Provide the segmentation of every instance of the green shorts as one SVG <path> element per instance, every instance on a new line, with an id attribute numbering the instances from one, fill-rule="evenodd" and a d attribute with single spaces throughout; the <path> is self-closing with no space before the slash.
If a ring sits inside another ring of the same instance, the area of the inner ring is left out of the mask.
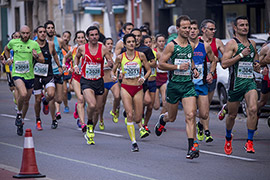
<path id="1" fill-rule="evenodd" d="M 181 102 L 183 98 L 190 97 L 196 97 L 197 95 L 195 89 L 194 83 L 192 81 L 188 82 L 181 83 L 177 82 L 170 81 L 167 86 L 166 95 L 166 101 L 171 104 L 175 104 L 180 100 Z"/>
<path id="2" fill-rule="evenodd" d="M 229 90 L 228 93 L 228 101 L 231 102 L 237 102 L 237 101 L 241 102 L 243 99 L 245 94 L 251 90 L 255 89 L 256 90 L 257 88 L 256 83 L 254 81 L 244 84 L 241 85 L 243 86 L 238 87 L 233 90 Z"/>

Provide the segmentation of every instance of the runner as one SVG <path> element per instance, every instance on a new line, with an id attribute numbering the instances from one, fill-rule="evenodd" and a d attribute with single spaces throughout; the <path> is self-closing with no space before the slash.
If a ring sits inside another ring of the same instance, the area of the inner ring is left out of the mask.
<path id="1" fill-rule="evenodd" d="M 157 89 L 156 82 L 156 77 L 157 73 L 156 69 L 156 65 L 155 63 L 154 67 L 151 67 L 151 74 L 149 78 L 148 79 L 147 83 L 148 89 L 145 91 L 150 94 L 151 100 L 151 101 L 147 106 L 145 116 L 144 115 L 144 109 L 143 107 L 143 112 L 144 122 L 142 122 L 144 129 L 150 133 L 152 133 L 151 132 L 148 127 L 148 123 L 151 117 L 153 108 L 155 102 L 156 90 Z M 152 47 L 152 38 L 148 35 L 144 35 L 142 39 L 142 41 L 144 44 L 146 46 L 150 48 Z M 153 50 L 152 51 L 155 57 L 155 61 L 157 61 L 157 52 Z"/>
<path id="2" fill-rule="evenodd" d="M 157 66 L 156 84 L 157 87 L 156 92 L 154 107 L 155 110 L 158 110 L 160 107 L 160 98 L 159 94 L 161 95 L 162 103 L 162 107 L 161 114 L 165 114 L 163 113 L 167 112 L 166 103 L 166 93 L 167 85 L 168 75 L 167 71 L 160 70 Z M 158 55 L 157 64 L 158 65 L 160 57 L 161 54 L 163 53 L 165 45 L 165 36 L 161 34 L 158 34 L 156 37 L 156 42 L 157 48 L 153 49 L 157 52 Z"/>
<path id="3" fill-rule="evenodd" d="M 218 51 L 220 51 L 222 55 L 224 51 L 224 46 L 221 40 L 217 38 L 214 37 L 216 30 L 215 22 L 213 20 L 209 19 L 205 19 L 201 24 L 200 28 L 202 32 L 202 36 L 198 38 L 200 38 L 201 42 L 204 42 L 204 44 L 208 43 L 211 47 L 213 52 L 216 57 L 217 60 L 218 58 Z M 198 122 L 197 127 L 199 130 L 198 135 L 202 137 L 203 139 L 203 130 L 207 139 L 206 141 L 210 142 L 214 140 L 213 139 L 210 133 L 209 128 L 209 119 L 210 121 L 209 115 L 207 119 L 208 120 L 202 120 L 202 119 Z M 215 63 L 213 80 L 211 84 L 208 84 L 208 93 L 209 105 L 211 104 L 216 86 L 217 80 L 216 67 L 216 63 Z M 210 68 L 211 62 L 207 56 L 207 66 L 209 70 Z"/>
<path id="4" fill-rule="evenodd" d="M 113 105 L 113 109 L 110 112 L 111 116 L 112 114 L 112 119 L 114 123 L 117 123 L 118 122 L 120 103 L 120 88 L 118 82 L 119 81 L 112 81 L 111 76 L 111 72 L 112 68 L 107 64 L 107 60 L 105 58 L 104 63 L 104 77 L 103 75 L 104 82 L 104 86 L 103 103 L 101 111 L 100 116 L 99 126 L 100 130 L 104 130 L 105 126 L 104 125 L 103 115 L 107 98 L 107 97 L 109 90 L 111 90 L 114 97 Z M 112 59 L 115 59 L 114 54 L 112 51 L 113 46 L 113 42 L 112 38 L 105 38 L 103 43 L 107 48 L 109 51 Z"/>
<path id="5" fill-rule="evenodd" d="M 198 142 L 193 140 L 196 138 L 195 126 L 196 104 L 196 92 L 192 81 L 191 72 L 196 79 L 199 75 L 192 59 L 193 53 L 193 49 L 188 40 L 190 30 L 191 22 L 190 17 L 183 15 L 178 17 L 176 21 L 176 25 L 178 30 L 178 34 L 177 38 L 171 41 L 166 47 L 160 59 L 159 68 L 165 70 L 172 71 L 171 77 L 167 86 L 167 98 L 166 96 L 168 112 L 160 115 L 159 119 L 155 127 L 155 132 L 157 136 L 161 135 L 167 122 L 174 122 L 176 118 L 178 110 L 178 105 L 181 100 L 183 105 L 185 115 L 186 129 L 188 140 L 188 152 L 186 158 L 191 159 L 199 157 L 199 149 Z M 166 62 L 170 59 L 172 64 Z"/>
<path id="6" fill-rule="evenodd" d="M 59 61 L 60 61 L 60 65 L 59 67 L 53 58 L 52 62 L 52 66 L 54 75 L 55 89 L 55 95 L 53 100 L 49 102 L 50 111 L 52 119 L 52 128 L 54 125 L 54 129 L 56 129 L 58 125 L 57 120 L 61 120 L 60 105 L 62 103 L 63 95 L 63 81 L 62 66 L 62 62 L 63 56 L 62 51 L 63 47 L 67 53 L 68 52 L 68 48 L 62 39 L 55 36 L 55 26 L 53 22 L 53 21 L 48 20 L 44 25 L 46 29 L 47 35 L 47 40 L 54 43 L 56 52 L 57 52 Z"/>
<path id="7" fill-rule="evenodd" d="M 203 128 L 200 122 L 203 122 L 209 119 L 209 111 L 208 88 L 208 83 L 211 84 L 213 79 L 214 73 L 216 67 L 216 63 L 218 60 L 216 56 L 214 56 L 213 52 L 210 45 L 206 43 L 199 42 L 199 37 L 198 39 L 199 31 L 198 24 L 196 20 L 192 20 L 191 23 L 191 30 L 189 36 L 189 40 L 194 44 L 195 48 L 193 54 L 194 54 L 193 58 L 195 65 L 198 70 L 200 74 L 200 75 L 197 79 L 193 79 L 193 83 L 195 84 L 195 89 L 198 97 L 197 98 L 197 104 L 199 111 L 199 115 L 200 121 L 197 125 L 197 136 L 198 140 L 202 141 L 204 139 L 204 135 L 202 131 Z M 209 129 L 205 129 L 205 139 L 207 143 L 213 141 L 213 139 L 210 133 Z M 206 58 L 207 57 L 211 63 L 210 68 L 208 70 Z"/>
<path id="8" fill-rule="evenodd" d="M 69 101 L 71 98 L 71 93 L 70 91 L 72 90 L 71 83 L 70 84 L 72 75 L 70 71 L 64 71 L 63 76 L 63 102 L 65 107 L 64 108 L 64 113 L 69 113 L 68 99 Z M 71 35 L 70 31 L 64 31 L 62 34 L 62 38 L 65 44 L 68 48 L 69 52 L 71 50 L 71 46 L 69 44 L 69 40 L 70 42 Z M 72 59 L 67 59 L 66 65 L 67 67 L 67 69 L 69 69 Z M 62 51 L 64 57 L 67 53 L 63 48 Z M 64 66 L 64 63 L 63 64 Z"/>
<path id="9" fill-rule="evenodd" d="M 39 46 L 38 43 L 30 39 L 30 34 L 31 32 L 28 26 L 24 25 L 20 30 L 20 39 L 13 39 L 9 42 L 5 48 L 5 55 L 8 59 L 6 60 L 9 65 L 13 62 L 12 72 L 12 76 L 19 95 L 17 103 L 18 107 L 17 115 L 16 117 L 15 124 L 17 127 L 17 134 L 22 137 L 23 133 L 23 126 L 24 124 L 23 119 L 25 118 L 28 108 L 33 88 L 34 83 L 33 56 L 39 63 L 44 63 L 44 58 Z M 13 61 L 10 58 L 10 50 L 13 49 L 14 53 Z"/>
<path id="10" fill-rule="evenodd" d="M 264 75 L 263 79 L 261 83 L 262 87 L 261 88 L 260 99 L 258 102 L 258 108 L 257 117 L 259 120 L 261 109 L 261 108 L 265 106 L 268 100 L 270 92 L 270 75 L 269 71 L 270 67 L 270 45 L 269 43 L 263 47 L 260 52 L 259 57 L 260 65 L 265 67 L 259 72 Z M 268 117 L 268 121 L 269 123 L 270 116 Z"/>
<path id="11" fill-rule="evenodd" d="M 52 55 L 59 67 L 60 65 L 57 54 L 55 50 L 54 44 L 51 42 L 47 42 L 46 39 L 46 30 L 44 26 L 40 26 L 36 28 L 37 34 L 37 40 L 36 40 L 40 47 L 43 55 L 45 59 L 45 63 L 44 64 L 38 63 L 40 62 L 35 62 L 34 67 L 34 72 L 35 76 L 34 85 L 35 105 L 36 125 L 37 130 L 43 130 L 42 126 L 42 122 L 40 118 L 41 102 L 42 100 L 43 106 L 43 112 L 46 116 L 49 112 L 49 107 L 48 105 L 50 101 L 54 98 L 55 92 L 55 88 L 53 72 L 52 67 Z M 46 92 L 42 98 L 43 93 L 42 95 L 43 85 Z M 54 128 L 54 126 L 51 127 Z"/>
<path id="12" fill-rule="evenodd" d="M 121 38 L 116 44 L 115 48 L 115 52 L 116 56 L 119 55 L 124 47 L 123 38 Z M 134 27 L 134 25 L 132 23 L 128 22 L 124 24 L 122 29 L 124 33 L 125 34 L 129 34 Z"/>
<path id="13" fill-rule="evenodd" d="M 235 32 L 235 38 L 231 40 L 226 44 L 225 51 L 222 58 L 222 66 L 224 69 L 229 67 L 230 76 L 229 79 L 229 85 L 228 97 L 229 97 L 227 105 L 228 107 L 228 115 L 226 118 L 226 136 L 224 150 L 227 155 L 232 154 L 232 135 L 231 133 L 234 125 L 238 110 L 239 105 L 243 98 L 245 98 L 247 105 L 247 123 L 248 135 L 247 142 L 245 145 L 246 152 L 251 153 L 255 153 L 253 146 L 253 136 L 256 128 L 257 120 L 257 103 L 258 97 L 256 84 L 254 79 L 253 70 L 258 71 L 259 73 L 260 68 L 258 58 L 259 58 L 256 49 L 256 43 L 253 41 L 247 38 L 249 31 L 249 23 L 247 17 L 241 16 L 235 19 L 233 28 Z"/>
<path id="14" fill-rule="evenodd" d="M 74 63 L 74 67 L 75 73 L 79 74 L 80 72 L 78 65 L 82 56 L 81 65 L 81 72 L 82 76 L 80 82 L 82 92 L 84 99 L 88 104 L 87 111 L 88 118 L 87 127 L 87 131 L 85 137 L 87 140 L 87 144 L 95 144 L 94 139 L 94 129 L 98 119 L 98 114 L 100 114 L 102 103 L 103 98 L 102 94 L 104 93 L 104 83 L 103 79 L 104 71 L 103 73 L 104 59 L 105 56 L 109 65 L 113 65 L 113 61 L 112 61 L 110 53 L 106 47 L 101 43 L 98 42 L 99 36 L 99 29 L 95 26 L 91 26 L 86 30 L 86 35 L 88 39 L 88 43 L 78 48 L 77 53 L 75 57 Z"/>
<path id="15" fill-rule="evenodd" d="M 75 119 L 76 119 L 78 127 L 82 129 L 82 132 L 86 132 L 85 116 L 85 112 L 84 108 L 85 106 L 85 102 L 82 94 L 81 93 L 81 88 L 80 84 L 81 74 L 77 74 L 73 71 L 72 62 L 71 60 L 69 65 L 71 69 L 67 70 L 68 65 L 67 64 L 67 59 L 75 59 L 75 56 L 77 52 L 78 47 L 84 45 L 86 40 L 84 31 L 77 31 L 75 34 L 74 43 L 77 44 L 73 47 L 72 48 L 63 59 L 63 70 L 72 72 L 72 76 L 71 83 L 77 98 L 77 102 L 75 105 L 75 111 L 73 114 Z M 81 64 L 79 64 L 79 68 L 81 68 Z"/>
<path id="16" fill-rule="evenodd" d="M 117 81 L 116 72 L 117 68 L 121 67 L 123 74 L 123 80 L 121 86 L 121 95 L 124 107 L 126 111 L 127 117 L 127 130 L 129 135 L 132 142 L 132 151 L 135 152 L 139 151 L 138 144 L 137 146 L 135 135 L 135 130 L 134 126 L 133 121 L 139 124 L 142 118 L 143 102 L 143 87 L 142 85 L 151 73 L 149 64 L 144 54 L 135 50 L 136 43 L 136 39 L 135 35 L 131 34 L 126 34 L 123 39 L 126 50 L 123 54 L 117 56 L 113 69 L 111 72 L 111 76 L 114 81 Z M 142 65 L 146 68 L 146 74 L 141 77 Z"/>

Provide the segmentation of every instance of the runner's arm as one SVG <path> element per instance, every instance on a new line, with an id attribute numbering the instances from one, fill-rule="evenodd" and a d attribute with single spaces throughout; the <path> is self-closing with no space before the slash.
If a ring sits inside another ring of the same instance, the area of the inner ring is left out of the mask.
<path id="1" fill-rule="evenodd" d="M 139 81 L 142 85 L 146 79 L 150 76 L 151 72 L 150 64 L 147 60 L 145 55 L 144 54 L 144 53 L 139 52 L 139 55 L 144 67 L 145 67 L 145 68 L 147 72 L 143 78 L 139 78 L 138 82 Z"/>
<path id="2" fill-rule="evenodd" d="M 220 39 L 216 38 L 216 44 L 218 49 L 221 53 L 223 56 L 225 49 L 225 47 L 223 43 Z"/>
<path id="3" fill-rule="evenodd" d="M 206 49 L 207 56 L 211 63 L 211 65 L 210 69 L 209 74 L 213 75 L 214 71 L 215 72 L 218 60 L 218 59 L 214 54 L 211 47 L 208 43 L 204 43 L 205 45 L 205 51 Z"/>
<path id="4" fill-rule="evenodd" d="M 256 47 L 256 45 L 255 41 L 251 40 L 251 42 L 255 51 L 255 53 L 253 61 L 253 67 L 255 72 L 260 73 L 260 69 L 259 58 Z"/>
<path id="5" fill-rule="evenodd" d="M 122 55 L 118 55 L 115 60 L 115 63 L 114 61 L 113 67 L 111 71 L 111 78 L 114 82 L 115 81 L 117 80 L 116 71 L 120 66 L 121 64 Z"/>
<path id="6" fill-rule="evenodd" d="M 107 61 L 108 65 L 107 63 L 107 66 L 112 67 L 113 65 L 113 61 L 111 55 L 111 54 L 106 46 L 102 45 L 102 51 L 104 55 L 103 57 L 105 57 Z"/>
<path id="7" fill-rule="evenodd" d="M 123 41 L 118 41 L 116 44 L 115 51 L 114 51 L 117 57 L 121 52 L 121 51 L 124 46 L 123 45 Z"/>
<path id="8" fill-rule="evenodd" d="M 259 61 L 261 66 L 263 66 L 269 64 L 270 64 L 270 48 L 268 46 L 264 46 L 261 50 L 259 56 Z"/>
<path id="9" fill-rule="evenodd" d="M 159 62 L 158 68 L 162 70 L 175 70 L 177 69 L 177 65 L 169 64 L 167 62 L 170 58 L 174 50 L 174 45 L 171 41 L 165 48 L 162 54 L 161 55 Z"/>
<path id="10" fill-rule="evenodd" d="M 76 74 L 79 74 L 79 70 L 80 72 L 78 65 L 80 62 L 80 60 L 82 56 L 82 50 L 84 46 L 82 45 L 83 46 L 79 46 L 77 50 L 77 52 L 74 58 L 74 70 Z"/>
<path id="11" fill-rule="evenodd" d="M 221 64 L 223 69 L 225 69 L 233 65 L 242 58 L 240 57 L 242 56 L 238 55 L 234 57 L 233 56 L 235 52 L 235 48 L 237 50 L 238 47 L 237 46 L 236 42 L 233 40 L 231 40 L 226 44 L 223 56 L 221 60 Z"/>

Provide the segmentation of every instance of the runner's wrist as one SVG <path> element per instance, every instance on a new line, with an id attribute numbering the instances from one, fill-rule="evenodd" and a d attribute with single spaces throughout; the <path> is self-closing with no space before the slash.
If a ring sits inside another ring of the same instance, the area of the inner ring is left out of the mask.
<path id="1" fill-rule="evenodd" d="M 239 53 L 239 56 L 242 58 L 245 56 L 241 53 Z"/>

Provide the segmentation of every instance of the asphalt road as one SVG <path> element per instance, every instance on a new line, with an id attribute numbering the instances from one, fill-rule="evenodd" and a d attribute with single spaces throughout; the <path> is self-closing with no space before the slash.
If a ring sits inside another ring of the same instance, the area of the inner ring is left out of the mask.
<path id="1" fill-rule="evenodd" d="M 267 125 L 266 118 L 260 118 L 258 129 L 254 138 L 254 142 L 255 154 L 247 154 L 243 147 L 247 139 L 246 119 L 243 115 L 239 114 L 237 118 L 233 132 L 234 137 L 233 142 L 233 155 L 227 156 L 223 151 L 225 131 L 225 121 L 218 121 L 217 116 L 218 108 L 212 107 L 210 113 L 210 130 L 214 139 L 213 143 L 200 142 L 200 158 L 189 160 L 185 158 L 187 151 L 187 139 L 185 131 L 185 124 L 183 111 L 179 110 L 177 120 L 173 123 L 166 123 L 167 132 L 158 137 L 153 132 L 154 126 L 157 121 L 160 111 L 154 111 L 150 121 L 149 127 L 152 132 L 150 136 L 144 139 L 139 138 L 138 128 L 136 128 L 136 136 L 140 150 L 136 153 L 131 152 L 131 143 L 124 122 L 123 116 L 121 115 L 118 123 L 113 123 L 109 114 L 112 107 L 112 102 L 110 97 L 104 113 L 105 123 L 105 131 L 100 131 L 98 127 L 96 128 L 95 145 L 87 145 L 82 133 L 77 127 L 72 114 L 76 100 L 74 97 L 69 101 L 71 113 L 67 114 L 62 113 L 62 118 L 57 129 L 50 129 L 51 120 L 50 116 L 41 115 L 44 131 L 38 131 L 35 129 L 34 96 L 32 96 L 28 112 L 26 118 L 24 129 L 31 128 L 33 135 L 37 164 L 41 174 L 45 174 L 47 178 L 59 180 L 87 179 L 96 180 L 105 180 L 162 179 L 174 180 L 185 179 L 215 180 L 218 179 L 269 179 L 270 175 L 270 129 Z M 24 142 L 24 137 L 17 136 L 14 122 L 16 113 L 14 109 L 14 104 L 12 100 L 12 96 L 5 81 L 0 81 L 0 168 L 7 168 L 20 169 Z"/>

